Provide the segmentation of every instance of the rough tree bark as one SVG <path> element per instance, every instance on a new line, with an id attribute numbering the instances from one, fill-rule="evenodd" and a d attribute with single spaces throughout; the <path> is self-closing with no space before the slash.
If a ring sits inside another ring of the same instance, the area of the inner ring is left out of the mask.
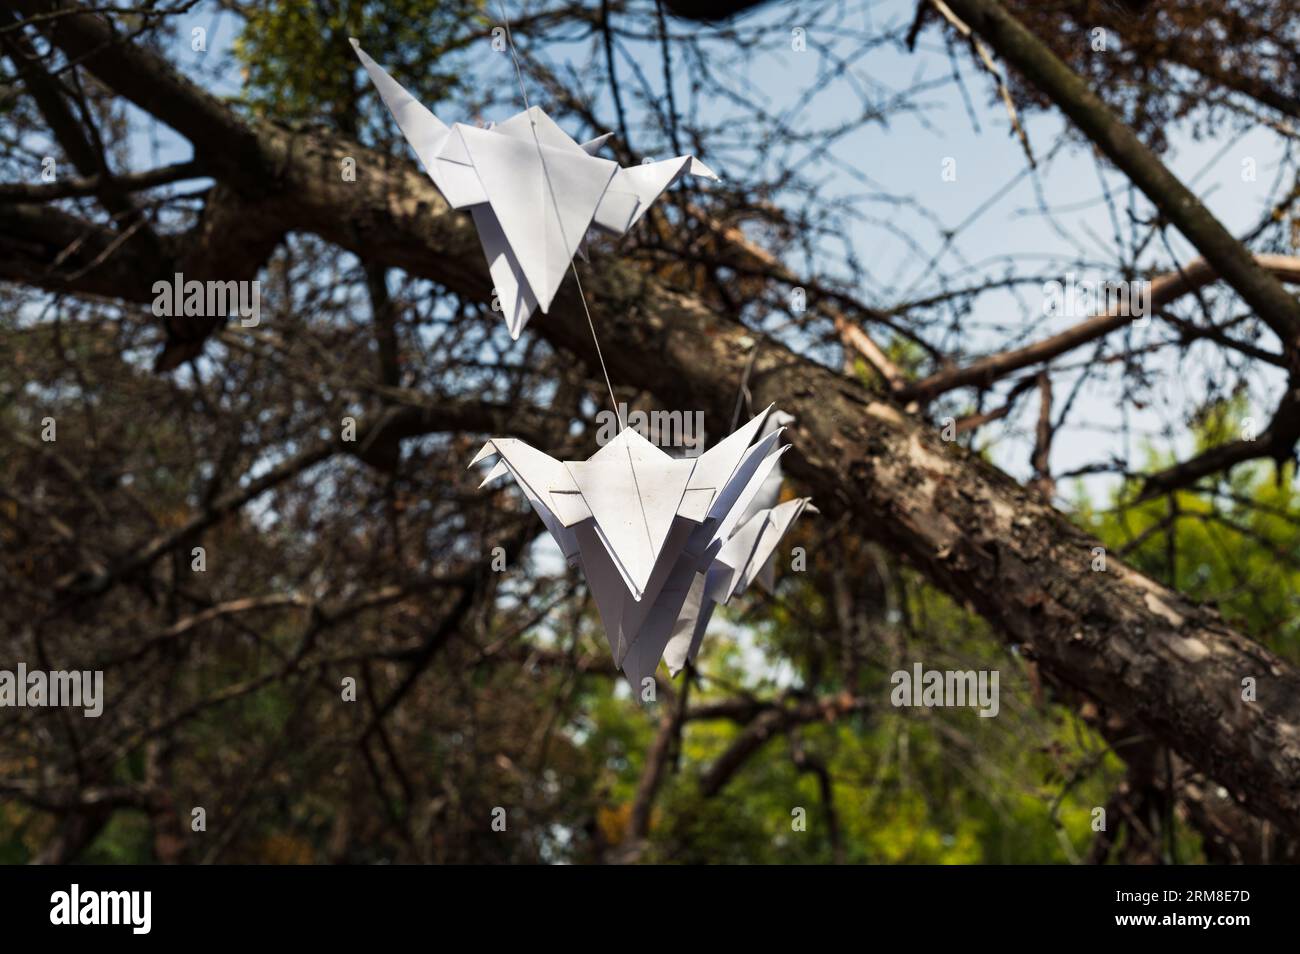
<path id="1" fill-rule="evenodd" d="M 941 438 L 935 428 L 884 398 L 711 310 L 704 302 L 598 249 L 583 279 L 614 383 L 649 389 L 670 407 L 704 410 L 715 425 L 729 421 L 738 385 L 752 358 L 749 382 L 757 405 L 775 402 L 797 417 L 787 471 L 806 485 L 829 520 L 851 520 L 855 532 L 895 548 L 942 589 L 977 610 L 1049 678 L 1123 714 L 1231 791 L 1249 809 L 1300 836 L 1300 673 L 1226 624 L 1212 608 L 1196 606 L 1112 558 L 1103 573 L 1091 569 L 1098 542 L 1006 475 Z M 379 155 L 345 139 L 241 119 L 147 50 L 118 42 L 108 22 L 91 13 L 47 21 L 50 37 L 108 86 L 186 135 L 222 185 L 208 213 L 239 222 L 242 247 L 265 249 L 287 231 L 310 231 L 373 262 L 435 280 L 459 294 L 485 299 L 491 290 L 470 218 L 451 211 L 413 163 Z M 153 280 L 170 275 L 176 260 L 201 260 L 221 238 L 206 230 L 167 239 L 169 253 L 148 261 L 124 247 L 94 267 L 69 263 L 50 269 L 75 224 L 32 205 L 0 207 L 0 277 L 64 291 L 86 291 L 146 303 Z M 591 362 L 595 355 L 583 311 L 570 281 L 547 315 L 538 315 L 527 330 Z M 344 155 L 357 158 L 357 182 L 343 182 L 337 171 Z M 1242 679 L 1256 679 L 1258 702 L 1242 701 Z M 47 11 L 57 4 L 22 0 L 25 12 Z M 1262 296 L 1284 315 L 1295 303 L 1276 303 L 1265 287 Z M 91 233 L 91 247 L 107 237 Z"/>

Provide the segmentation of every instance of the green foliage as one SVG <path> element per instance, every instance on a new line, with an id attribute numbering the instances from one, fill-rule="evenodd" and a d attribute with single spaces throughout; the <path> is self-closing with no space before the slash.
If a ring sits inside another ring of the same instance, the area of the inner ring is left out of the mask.
<path id="1" fill-rule="evenodd" d="M 274 0 L 248 9 L 246 23 L 233 48 L 244 69 L 244 99 L 257 113 L 287 122 L 328 122 L 345 131 L 354 134 L 360 121 L 360 100 L 375 95 L 371 84 L 364 79 L 348 38 L 357 37 L 369 54 L 385 65 L 419 101 L 431 106 L 451 94 L 457 87 L 459 77 L 448 55 L 471 41 L 475 23 L 486 23 L 476 4 L 433 0 L 394 0 L 390 3 L 359 0 L 335 0 L 310 4 L 282 0 Z M 386 117 L 386 111 L 381 108 L 364 110 L 369 115 Z"/>
<path id="2" fill-rule="evenodd" d="M 1124 486 L 1108 508 L 1098 510 L 1080 493 L 1079 519 L 1112 550 L 1141 571 L 1195 600 L 1215 604 L 1226 619 L 1284 656 L 1300 660 L 1300 497 L 1296 492 L 1294 463 L 1275 466 L 1254 462 L 1237 466 L 1229 475 L 1205 484 L 1209 492 L 1187 490 L 1135 504 L 1141 485 Z M 1247 407 L 1240 398 L 1213 404 L 1201 414 L 1194 433 L 1197 451 L 1239 439 Z M 1152 470 L 1173 463 L 1173 459 L 1151 450 L 1148 465 Z"/>
<path id="3" fill-rule="evenodd" d="M 146 862 L 151 858 L 151 833 L 148 819 L 143 813 L 134 811 L 120 811 L 114 813 L 103 830 L 86 853 L 83 860 L 88 864 L 130 864 Z"/>
<path id="4" fill-rule="evenodd" d="M 807 724 L 798 730 L 800 747 L 833 778 L 832 799 L 840 846 L 838 855 L 830 839 L 831 818 L 816 774 L 798 769 L 785 735 L 770 738 L 715 797 L 702 796 L 699 779 L 738 738 L 744 727 L 726 720 L 692 721 L 686 726 L 676 769 L 665 782 L 653 815 L 647 860 L 671 863 L 854 863 L 957 864 L 986 862 L 1063 863 L 1081 856 L 1091 838 L 1091 808 L 1102 803 L 1123 769 L 1098 738 L 1071 714 L 1016 704 L 999 719 L 982 720 L 971 710 L 896 710 L 887 706 L 830 723 Z M 779 601 L 748 631 L 721 627 L 707 642 L 700 669 L 710 675 L 692 690 L 691 705 L 702 705 L 746 690 L 761 698 L 775 694 L 772 677 L 779 660 L 806 674 L 808 639 L 784 601 Z M 606 779 L 601 788 L 609 840 L 621 839 L 657 721 L 612 693 L 595 692 L 589 716 L 596 727 L 583 749 L 605 763 Z M 947 653 L 960 654 L 966 667 L 1002 668 L 1004 697 L 1023 694 L 1024 686 L 1013 682 L 1018 664 L 1011 665 L 982 622 L 926 586 L 912 586 L 910 613 L 928 629 L 952 640 L 950 647 L 916 648 L 937 666 Z M 880 667 L 867 676 L 869 697 L 888 700 L 888 670 Z M 827 677 L 817 691 L 829 695 L 841 687 Z M 803 810 L 804 830 L 795 830 L 796 810 Z M 802 583 L 790 603 L 805 595 Z"/>

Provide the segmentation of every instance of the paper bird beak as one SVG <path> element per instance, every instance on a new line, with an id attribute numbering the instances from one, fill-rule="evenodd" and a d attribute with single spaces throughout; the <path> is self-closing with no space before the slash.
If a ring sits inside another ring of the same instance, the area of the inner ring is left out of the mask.
<path id="1" fill-rule="evenodd" d="M 503 476 L 510 472 L 507 463 L 503 460 L 498 460 L 497 462 L 479 485 L 480 489 L 492 482 L 499 477 Z"/>
<path id="2" fill-rule="evenodd" d="M 701 176 L 720 182 L 721 178 L 703 163 L 692 156 L 688 171 L 690 174 Z"/>
<path id="3" fill-rule="evenodd" d="M 498 453 L 497 449 L 494 443 L 489 440 L 480 450 L 471 461 L 467 469 L 473 467 L 487 457 Z"/>

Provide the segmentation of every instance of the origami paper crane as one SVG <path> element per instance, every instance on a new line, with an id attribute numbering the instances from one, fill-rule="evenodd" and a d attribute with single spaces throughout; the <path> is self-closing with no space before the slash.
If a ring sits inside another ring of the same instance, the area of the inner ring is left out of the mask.
<path id="1" fill-rule="evenodd" d="M 687 173 L 717 180 L 717 176 L 695 157 L 683 156 L 627 168 L 595 155 L 611 134 L 578 144 L 537 106 L 486 129 L 458 123 L 448 127 L 372 60 L 353 38 L 351 43 L 384 102 L 440 192 L 454 209 L 470 209 L 511 337 L 516 339 L 537 307 L 546 313 L 590 229 L 625 234 L 672 183 Z"/>
<path id="2" fill-rule="evenodd" d="M 483 485 L 506 473 L 512 475 L 571 565 L 580 565 L 592 591 L 613 656 L 635 687 L 652 676 L 699 576 L 707 580 L 702 596 L 723 603 L 753 579 L 797 513 L 786 505 L 758 509 L 741 530 L 737 529 L 788 446 L 778 446 L 779 425 L 759 437 L 771 407 L 698 457 L 677 460 L 627 427 L 588 460 L 561 462 L 517 439 L 489 439 L 470 466 L 496 454 L 500 459 L 483 481 Z"/>

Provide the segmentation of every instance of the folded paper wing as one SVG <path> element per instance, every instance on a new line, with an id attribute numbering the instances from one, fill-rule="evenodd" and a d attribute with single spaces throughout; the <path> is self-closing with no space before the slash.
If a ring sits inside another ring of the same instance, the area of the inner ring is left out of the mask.
<path id="1" fill-rule="evenodd" d="M 743 524 L 727 542 L 706 572 L 697 573 L 692 580 L 685 602 L 662 654 L 671 674 L 675 675 L 698 655 L 707 626 L 717 605 L 724 604 L 747 588 L 756 578 L 770 590 L 774 576 L 775 550 L 783 536 L 804 511 L 817 512 L 807 498 L 795 498 L 769 510 L 760 511 Z"/>
<path id="2" fill-rule="evenodd" d="M 716 558 L 690 580 L 686 598 L 664 651 L 664 660 L 674 676 L 698 655 L 704 635 L 715 608 L 746 589 L 755 579 L 770 592 L 775 586 L 775 550 L 780 540 L 803 512 L 818 512 L 807 497 L 779 503 L 783 477 L 778 459 L 766 474 L 732 529 L 720 529 L 721 545 L 715 540 Z M 759 439 L 763 440 L 795 421 L 791 415 L 775 409 L 763 421 Z"/>
<path id="3" fill-rule="evenodd" d="M 453 208 L 470 210 L 492 277 L 497 304 L 504 313 L 510 337 L 517 339 L 536 308 L 546 314 L 576 254 L 583 254 L 583 242 L 592 228 L 619 235 L 631 228 L 666 189 L 684 174 L 718 177 L 696 158 L 686 156 L 625 168 L 596 155 L 609 137 L 608 133 L 580 145 L 538 107 L 532 107 L 486 129 L 458 123 L 448 127 L 372 60 L 353 38 L 352 45 L 378 93 L 440 192 Z"/>
<path id="4" fill-rule="evenodd" d="M 698 615 L 703 593 L 696 580 L 718 575 L 711 594 L 746 584 L 762 567 L 753 554 L 774 548 L 781 532 L 797 514 L 781 507 L 764 510 L 744 526 L 754 542 L 731 543 L 741 535 L 735 528 L 787 448 L 779 446 L 780 427 L 762 433 L 771 408 L 695 459 L 675 459 L 628 427 L 586 461 L 558 461 L 518 440 L 490 439 L 471 464 L 495 455 L 501 458 L 483 483 L 509 473 L 519 486 L 567 558 L 581 567 L 595 600 L 614 659 L 636 687 L 653 674 L 686 609 Z"/>

